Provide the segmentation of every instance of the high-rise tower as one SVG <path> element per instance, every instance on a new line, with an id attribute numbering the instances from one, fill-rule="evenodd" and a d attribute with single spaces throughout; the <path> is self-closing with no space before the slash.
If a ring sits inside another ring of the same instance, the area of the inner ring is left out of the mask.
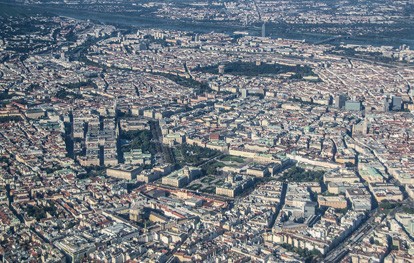
<path id="1" fill-rule="evenodd" d="M 266 37 L 266 28 L 265 21 L 262 26 L 262 30 L 261 35 L 262 37 Z"/>

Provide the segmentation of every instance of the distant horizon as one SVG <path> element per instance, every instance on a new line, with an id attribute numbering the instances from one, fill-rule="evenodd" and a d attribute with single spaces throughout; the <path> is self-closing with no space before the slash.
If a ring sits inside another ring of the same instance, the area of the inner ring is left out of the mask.
<path id="1" fill-rule="evenodd" d="M 145 16 L 139 18 L 126 15 L 105 13 L 88 10 L 65 10 L 51 6 L 45 6 L 42 4 L 32 6 L 20 3 L 13 3 L 19 5 L 44 11 L 48 10 L 52 16 L 54 12 L 58 12 L 54 15 L 60 15 L 83 20 L 91 19 L 103 23 L 109 23 L 114 25 L 138 28 L 157 28 L 162 27 L 171 30 L 175 30 L 201 32 L 207 33 L 213 31 L 228 33 L 232 33 L 236 31 L 245 31 L 254 36 L 260 36 L 262 23 L 258 21 L 257 25 L 252 25 L 248 27 L 226 24 L 228 25 L 221 25 L 217 23 L 212 24 L 207 22 L 194 22 L 187 21 L 185 22 L 165 19 L 153 18 Z M 266 30 L 269 37 L 277 38 L 281 37 L 307 41 L 311 43 L 316 43 L 339 35 L 337 34 L 303 32 L 299 33 L 291 32 L 287 32 L 283 28 L 283 24 L 277 25 L 270 22 L 266 22 Z M 352 36 L 346 33 L 340 41 L 348 44 L 369 44 L 374 46 L 389 45 L 396 47 L 406 44 L 413 48 L 414 46 L 414 30 L 411 34 L 406 34 L 407 37 L 411 35 L 413 39 L 392 38 L 388 38 L 378 35 L 374 39 L 370 36 Z M 8 3 L 0 0 L 0 4 L 13 5 L 12 3 Z M 89 17 L 92 13 L 94 17 Z M 118 17 L 114 20 L 114 16 Z M 414 24 L 414 20 L 410 22 Z M 40 10 L 40 5 L 42 5 Z"/>

